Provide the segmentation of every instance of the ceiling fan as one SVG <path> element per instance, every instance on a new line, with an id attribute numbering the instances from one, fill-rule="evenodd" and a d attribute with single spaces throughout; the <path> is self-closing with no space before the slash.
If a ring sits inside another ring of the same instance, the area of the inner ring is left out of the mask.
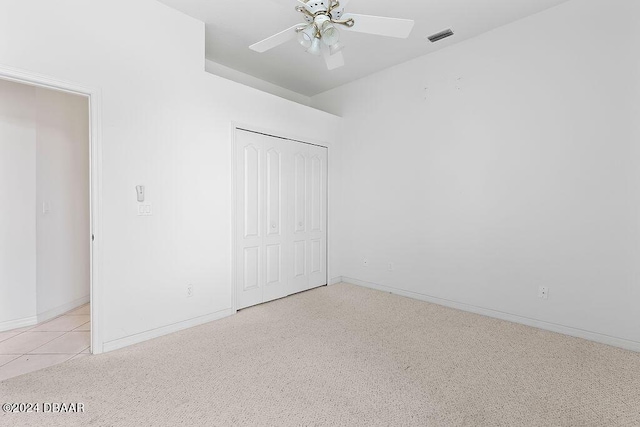
<path id="1" fill-rule="evenodd" d="M 255 44 L 251 45 L 250 49 L 260 53 L 268 51 L 297 37 L 298 41 L 305 49 L 310 54 L 323 56 L 329 71 L 344 66 L 344 59 L 342 53 L 344 47 L 340 42 L 340 35 L 338 27 L 349 31 L 407 39 L 414 25 L 414 20 L 382 17 L 348 13 L 344 10 L 350 0 L 295 0 L 300 4 L 294 9 L 303 14 L 306 23 L 298 24 Z"/>

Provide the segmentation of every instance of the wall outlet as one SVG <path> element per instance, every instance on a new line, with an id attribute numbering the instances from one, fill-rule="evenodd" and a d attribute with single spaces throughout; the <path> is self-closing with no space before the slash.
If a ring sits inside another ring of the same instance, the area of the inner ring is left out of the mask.
<path id="1" fill-rule="evenodd" d="M 538 293 L 539 298 L 544 299 L 548 299 L 549 291 L 548 287 L 546 287 L 540 286 L 539 289 L 539 295 Z"/>
<path id="2" fill-rule="evenodd" d="M 191 285 L 187 285 L 187 298 L 189 298 L 193 296 L 194 292 L 193 285 L 189 284 Z"/>
<path id="3" fill-rule="evenodd" d="M 394 264 L 393 262 L 389 262 L 388 265 L 388 271 L 394 271 Z"/>
<path id="4" fill-rule="evenodd" d="M 369 265 L 369 260 L 365 258 L 364 260 L 363 258 L 363 265 L 364 267 L 368 267 Z"/>

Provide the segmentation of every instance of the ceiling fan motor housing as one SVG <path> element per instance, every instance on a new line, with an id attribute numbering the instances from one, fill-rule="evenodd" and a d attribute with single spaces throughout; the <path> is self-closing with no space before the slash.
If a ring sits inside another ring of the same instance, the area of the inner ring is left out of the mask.
<path id="1" fill-rule="evenodd" d="M 324 2 L 320 0 L 309 0 L 306 2 L 306 6 L 307 10 L 313 14 L 315 14 L 319 12 L 326 12 L 328 9 Z"/>
<path id="2" fill-rule="evenodd" d="M 306 3 L 306 9 L 313 15 L 320 14 L 324 14 L 329 15 L 328 9 L 324 2 L 320 0 L 308 0 Z M 330 17 L 335 20 L 340 19 L 344 12 L 343 8 L 338 7 L 338 8 L 331 11 Z M 304 18 L 306 22 L 310 24 L 314 22 L 314 18 L 311 16 L 305 15 Z M 330 3 L 333 4 L 333 1 Z"/>

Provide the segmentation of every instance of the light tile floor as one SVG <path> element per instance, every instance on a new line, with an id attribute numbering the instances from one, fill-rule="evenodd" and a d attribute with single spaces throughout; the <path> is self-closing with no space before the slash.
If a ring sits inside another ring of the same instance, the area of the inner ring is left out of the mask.
<path id="1" fill-rule="evenodd" d="M 58 364 L 68 360 L 88 356 L 90 352 L 90 305 L 86 304 L 55 318 L 37 325 L 4 332 L 0 332 L 0 381 Z"/>

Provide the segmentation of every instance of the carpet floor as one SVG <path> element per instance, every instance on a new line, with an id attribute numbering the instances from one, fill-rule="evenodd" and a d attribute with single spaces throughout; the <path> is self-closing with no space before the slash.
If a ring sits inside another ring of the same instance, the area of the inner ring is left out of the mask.
<path id="1" fill-rule="evenodd" d="M 347 284 L 337 284 L 240 311 L 237 315 L 117 351 L 77 360 L 0 382 L 0 402 L 83 402 L 85 413 L 49 414 L 0 414 L 1 426 L 299 426 L 304 425 L 325 426 L 640 426 L 640 354 L 503 321 Z"/>

